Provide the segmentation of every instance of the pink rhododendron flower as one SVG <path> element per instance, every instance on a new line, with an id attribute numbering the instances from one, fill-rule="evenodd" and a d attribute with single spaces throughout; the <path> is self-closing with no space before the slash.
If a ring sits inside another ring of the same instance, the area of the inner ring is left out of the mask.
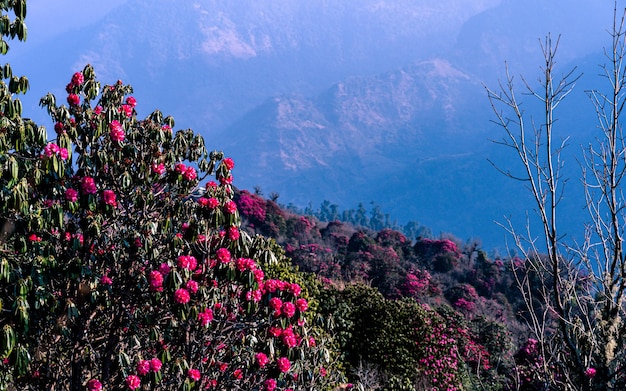
<path id="1" fill-rule="evenodd" d="M 54 128 L 57 134 L 62 134 L 66 133 L 65 127 L 63 123 L 59 122 L 56 122 L 54 126 Z"/>
<path id="2" fill-rule="evenodd" d="M 132 96 L 130 96 L 126 98 L 126 103 L 132 107 L 136 107 L 137 102 L 135 98 Z"/>
<path id="3" fill-rule="evenodd" d="M 291 366 L 291 364 L 288 358 L 286 357 L 281 357 L 276 360 L 276 361 L 278 368 L 280 372 L 284 373 L 288 372 Z"/>
<path id="4" fill-rule="evenodd" d="M 231 255 L 229 250 L 225 248 L 221 248 L 217 250 L 216 254 L 218 262 L 223 263 L 229 263 L 231 259 Z"/>
<path id="5" fill-rule="evenodd" d="M 94 109 L 94 114 L 97 115 L 101 114 L 103 110 L 103 107 L 101 106 L 96 106 Z"/>
<path id="6" fill-rule="evenodd" d="M 282 313 L 288 318 L 290 318 L 294 316 L 296 311 L 296 306 L 291 302 L 284 302 L 282 308 Z"/>
<path id="7" fill-rule="evenodd" d="M 199 370 L 197 369 L 189 369 L 188 373 L 187 373 L 189 377 L 190 378 L 194 381 L 196 381 L 200 380 L 201 376 L 201 374 Z"/>
<path id="8" fill-rule="evenodd" d="M 291 329 L 289 329 L 284 332 L 283 331 L 282 339 L 283 343 L 289 348 L 292 348 L 298 345 L 298 339 Z"/>
<path id="9" fill-rule="evenodd" d="M 596 373 L 596 369 L 592 367 L 585 369 L 585 376 L 589 378 L 591 378 L 595 377 Z"/>
<path id="10" fill-rule="evenodd" d="M 67 100 L 68 104 L 71 106 L 75 106 L 79 105 L 80 101 L 80 97 L 77 95 L 72 93 L 68 95 Z"/>
<path id="11" fill-rule="evenodd" d="M 277 386 L 277 383 L 275 379 L 267 379 L 264 383 L 264 390 L 267 391 L 275 391 Z"/>
<path id="12" fill-rule="evenodd" d="M 308 308 L 308 303 L 306 299 L 303 299 L 301 298 L 296 300 L 296 306 L 300 312 L 305 312 Z"/>
<path id="13" fill-rule="evenodd" d="M 151 165 L 151 169 L 153 173 L 160 175 L 164 174 L 166 171 L 165 165 L 162 163 L 154 163 Z"/>
<path id="14" fill-rule="evenodd" d="M 205 311 L 198 313 L 198 320 L 201 324 L 203 326 L 207 326 L 214 318 L 213 312 L 211 309 L 207 308 Z"/>
<path id="15" fill-rule="evenodd" d="M 175 166 L 175 171 L 179 174 L 184 174 L 187 168 L 187 167 L 185 164 L 181 163 L 177 163 Z"/>
<path id="16" fill-rule="evenodd" d="M 232 184 L 233 180 L 233 177 L 231 176 L 226 177 L 222 176 L 219 177 L 220 184 L 224 185 L 228 185 Z"/>
<path id="17" fill-rule="evenodd" d="M 182 174 L 185 179 L 189 181 L 195 180 L 197 178 L 197 174 L 196 170 L 192 167 L 187 167 L 184 173 Z"/>
<path id="18" fill-rule="evenodd" d="M 266 365 L 268 364 L 269 360 L 266 354 L 262 352 L 260 352 L 255 355 L 256 362 L 258 366 L 262 368 Z"/>
<path id="19" fill-rule="evenodd" d="M 102 385 L 100 381 L 96 379 L 92 379 L 87 383 L 88 391 L 101 391 L 102 389 Z"/>
<path id="20" fill-rule="evenodd" d="M 171 269 L 169 265 L 166 263 L 161 263 L 158 270 L 159 270 L 159 272 L 165 276 L 168 275 Z"/>
<path id="21" fill-rule="evenodd" d="M 282 300 L 278 297 L 274 297 L 270 299 L 270 307 L 274 310 L 279 310 L 282 308 L 283 304 Z"/>
<path id="22" fill-rule="evenodd" d="M 42 240 L 42 238 L 38 236 L 34 233 L 32 233 L 28 238 L 29 241 L 34 242 L 41 242 Z"/>
<path id="23" fill-rule="evenodd" d="M 158 372 L 161 370 L 162 364 L 161 360 L 157 358 L 154 358 L 150 360 L 150 370 L 153 372 Z"/>
<path id="24" fill-rule="evenodd" d="M 111 278 L 106 275 L 103 275 L 100 279 L 100 283 L 104 285 L 111 286 L 113 282 Z"/>
<path id="25" fill-rule="evenodd" d="M 233 201 L 227 201 L 224 205 L 224 209 L 226 213 L 230 214 L 234 214 L 237 210 L 237 206 L 235 202 Z"/>
<path id="26" fill-rule="evenodd" d="M 174 296 L 175 301 L 180 304 L 187 304 L 190 300 L 190 295 L 188 290 L 184 288 L 180 288 L 175 291 Z"/>
<path id="27" fill-rule="evenodd" d="M 294 283 L 290 284 L 289 284 L 287 288 L 295 297 L 299 296 L 301 292 L 301 288 L 298 284 Z"/>
<path id="28" fill-rule="evenodd" d="M 229 169 L 227 170 L 232 170 L 234 167 L 234 162 L 232 158 L 225 158 L 223 161 L 224 165 Z"/>
<path id="29" fill-rule="evenodd" d="M 84 75 L 81 73 L 83 72 L 77 72 L 73 74 L 71 82 L 74 86 L 79 86 L 83 84 L 84 80 Z"/>
<path id="30" fill-rule="evenodd" d="M 128 386 L 130 390 L 134 390 L 140 387 L 141 385 L 141 381 L 139 377 L 135 375 L 129 375 L 126 379 L 126 385 Z"/>
<path id="31" fill-rule="evenodd" d="M 153 291 L 159 292 L 163 291 L 162 285 L 163 283 L 163 275 L 160 271 L 154 270 L 152 271 L 151 271 L 149 276 L 150 290 Z"/>
<path id="32" fill-rule="evenodd" d="M 44 157 L 49 158 L 56 154 L 57 155 L 62 159 L 60 160 L 67 160 L 67 159 L 69 155 L 67 149 L 59 147 L 57 144 L 53 143 L 48 143 L 44 148 L 44 154 L 43 152 Z"/>
<path id="33" fill-rule="evenodd" d="M 106 205 L 109 205 L 117 208 L 116 195 L 112 190 L 104 190 L 103 193 L 103 200 Z"/>
<path id="34" fill-rule="evenodd" d="M 70 202 L 76 202 L 78 199 L 78 191 L 72 188 L 67 188 L 64 194 L 65 199 Z"/>
<path id="35" fill-rule="evenodd" d="M 239 239 L 240 235 L 240 233 L 238 227 L 234 226 L 230 226 L 228 230 L 228 237 L 231 241 L 235 241 Z"/>
<path id="36" fill-rule="evenodd" d="M 142 360 L 137 363 L 136 368 L 137 373 L 141 376 L 143 376 L 149 373 L 150 371 L 150 361 L 148 360 Z"/>
<path id="37" fill-rule="evenodd" d="M 195 270 L 197 266 L 197 261 L 195 257 L 194 256 L 186 255 L 182 255 L 177 258 L 177 263 L 180 268 L 191 270 Z"/>
<path id="38" fill-rule="evenodd" d="M 283 331 L 282 329 L 278 327 L 273 326 L 268 329 L 268 334 L 273 337 L 276 338 L 280 337 L 281 336 Z"/>
<path id="39" fill-rule="evenodd" d="M 86 194 L 94 194 L 98 191 L 97 190 L 94 179 L 92 177 L 86 176 L 81 179 L 81 191 Z"/>
<path id="40" fill-rule="evenodd" d="M 215 189 L 217 188 L 217 184 L 213 181 L 208 181 L 210 182 L 207 182 L 206 188 L 209 189 Z"/>
<path id="41" fill-rule="evenodd" d="M 169 125 L 163 125 L 161 128 L 161 130 L 167 133 L 171 133 L 172 129 Z"/>
<path id="42" fill-rule="evenodd" d="M 43 152 L 44 157 L 49 158 L 53 156 L 54 155 L 59 153 L 61 148 L 56 144 L 54 143 L 48 143 L 44 148 L 44 154 Z"/>
<path id="43" fill-rule="evenodd" d="M 212 197 L 208 199 L 207 206 L 212 209 L 214 209 L 219 206 L 219 201 L 215 198 Z"/>
<path id="44" fill-rule="evenodd" d="M 132 106 L 131 106 L 127 104 L 122 104 L 124 105 L 121 105 L 119 110 L 124 113 L 126 117 L 131 117 L 132 115 L 133 110 Z"/>
<path id="45" fill-rule="evenodd" d="M 186 284 L 185 286 L 190 292 L 195 294 L 198 290 L 199 287 L 197 282 L 193 280 L 189 280 Z"/>
<path id="46" fill-rule="evenodd" d="M 233 377 L 236 379 L 241 379 L 243 378 L 243 374 L 242 370 L 238 368 L 233 373 Z"/>
<path id="47" fill-rule="evenodd" d="M 122 142 L 125 138 L 125 133 L 123 128 L 120 122 L 116 120 L 113 120 L 109 125 L 109 134 L 112 140 L 118 142 Z"/>

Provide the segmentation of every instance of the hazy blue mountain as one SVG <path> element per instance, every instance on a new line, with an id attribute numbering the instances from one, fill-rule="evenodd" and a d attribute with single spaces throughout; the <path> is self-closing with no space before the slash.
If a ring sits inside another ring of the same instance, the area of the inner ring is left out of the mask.
<path id="1" fill-rule="evenodd" d="M 489 158 L 506 167 L 515 166 L 509 153 L 488 141 L 502 136 L 494 126 L 483 83 L 493 87 L 504 74 L 504 60 L 508 60 L 513 73 L 525 73 L 532 84 L 540 74 L 541 61 L 539 39 L 549 32 L 556 36 L 561 33 L 559 72 L 566 72 L 573 63 L 586 73 L 567 107 L 562 108 L 560 125 L 574 146 L 589 139 L 595 123 L 584 89 L 593 86 L 612 19 L 612 1 L 582 0 L 418 0 L 368 0 L 336 1 L 314 0 L 201 0 L 178 2 L 167 0 L 120 0 L 95 7 L 61 1 L 56 4 L 35 0 L 29 11 L 32 44 L 14 44 L 9 60 L 17 73 L 28 74 L 32 88 L 25 102 L 26 115 L 46 124 L 45 113 L 37 107 L 38 98 L 50 90 L 60 96 L 71 74 L 91 62 L 104 84 L 120 79 L 135 86 L 141 116 L 156 108 L 175 116 L 179 128 L 191 127 L 205 135 L 209 147 L 219 148 L 236 158 L 236 183 L 245 188 L 260 186 L 267 192 L 280 192 L 280 202 L 303 206 L 326 199 L 350 209 L 360 202 L 375 201 L 401 222 L 417 220 L 438 232 L 449 231 L 463 238 L 480 236 L 488 247 L 502 244 L 505 233 L 492 222 L 508 214 L 522 217 L 528 208 L 522 185 L 507 180 L 490 165 Z M 569 225 L 578 226 L 581 218 L 578 198 L 567 199 Z M 578 165 L 573 162 L 566 167 L 574 176 Z"/>

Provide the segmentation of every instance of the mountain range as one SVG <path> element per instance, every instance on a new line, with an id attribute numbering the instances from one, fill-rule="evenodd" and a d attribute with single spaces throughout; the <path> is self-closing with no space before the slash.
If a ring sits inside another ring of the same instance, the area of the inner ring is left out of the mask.
<path id="1" fill-rule="evenodd" d="M 236 185 L 280 194 L 279 202 L 303 206 L 327 200 L 347 209 L 373 200 L 401 223 L 414 219 L 437 232 L 449 232 L 463 239 L 480 236 L 487 248 L 504 247 L 505 233 L 495 222 L 509 215 L 521 225 L 532 206 L 521 184 L 503 177 L 489 161 L 505 167 L 516 167 L 510 152 L 489 142 L 503 135 L 490 121 L 493 117 L 484 86 L 497 87 L 497 78 L 503 78 L 505 59 L 514 74 L 525 73 L 532 84 L 541 73 L 540 37 L 561 33 L 558 72 L 565 73 L 576 64 L 584 75 L 562 114 L 563 137 L 570 136 L 573 144 L 586 142 L 596 119 L 583 90 L 595 84 L 612 19 L 613 3 L 587 0 L 564 1 L 466 0 L 362 0 L 358 1 L 294 0 L 197 0 L 188 2 L 135 0 L 117 1 L 106 7 L 62 10 L 69 2 L 59 2 L 55 8 L 40 0 L 31 0 L 28 18 L 31 44 L 14 43 L 7 59 L 19 73 L 28 75 L 32 88 L 25 101 L 25 114 L 50 127 L 43 110 L 37 107 L 38 98 L 49 91 L 61 96 L 70 74 L 91 62 L 104 84 L 120 79 L 134 85 L 140 116 L 157 108 L 175 117 L 179 128 L 192 128 L 204 135 L 210 148 L 221 149 L 236 159 Z M 568 226 L 580 226 L 583 218 L 578 197 L 565 202 Z M 572 162 L 567 168 L 575 178 L 577 166 Z"/>

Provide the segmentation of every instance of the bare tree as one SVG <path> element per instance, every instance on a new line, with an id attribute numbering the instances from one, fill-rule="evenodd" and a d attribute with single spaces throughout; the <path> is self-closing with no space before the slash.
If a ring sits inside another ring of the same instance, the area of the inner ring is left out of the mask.
<path id="1" fill-rule="evenodd" d="M 544 60 L 539 90 L 522 78 L 523 90 L 543 105 L 541 119 L 537 120 L 523 110 L 514 87 L 514 79 L 507 70 L 506 83 L 501 83 L 497 91 L 486 88 L 496 117 L 495 122 L 505 130 L 505 138 L 496 142 L 514 150 L 521 163 L 522 173 L 518 175 L 506 170 L 501 170 L 504 174 L 525 184 L 534 200 L 534 208 L 542 231 L 538 240 L 531 226 L 529 215 L 525 230 L 519 232 L 509 220 L 505 227 L 511 234 L 517 247 L 524 256 L 525 263 L 514 266 L 516 280 L 527 308 L 526 318 L 541 358 L 537 363 L 536 380 L 546 389 L 571 390 L 599 390 L 624 389 L 623 365 L 625 352 L 624 295 L 626 288 L 626 262 L 623 251 L 624 223 L 626 216 L 623 209 L 626 201 L 622 188 L 626 173 L 626 145 L 622 131 L 621 117 L 626 97 L 624 16 L 620 18 L 615 2 L 611 49 L 605 50 L 608 65 L 601 68 L 610 88 L 606 93 L 599 90 L 588 91 L 598 120 L 600 134 L 583 152 L 581 179 L 591 223 L 580 230 L 584 232 L 584 242 L 568 243 L 560 226 L 559 204 L 564 194 L 566 180 L 563 176 L 563 150 L 567 144 L 567 137 L 563 136 L 557 141 L 558 132 L 568 131 L 555 128 L 555 111 L 574 87 L 578 77 L 573 70 L 555 80 L 555 57 L 559 43 L 548 36 L 541 44 Z"/>

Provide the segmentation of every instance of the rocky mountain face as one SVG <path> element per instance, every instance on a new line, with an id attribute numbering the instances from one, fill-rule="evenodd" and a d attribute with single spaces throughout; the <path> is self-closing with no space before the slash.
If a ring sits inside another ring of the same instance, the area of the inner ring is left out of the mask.
<path id="1" fill-rule="evenodd" d="M 197 0 L 188 2 L 128 0 L 92 24 L 84 24 L 47 40 L 39 38 L 33 47 L 16 50 L 11 62 L 17 71 L 28 75 L 32 85 L 24 110 L 45 124 L 45 113 L 36 107 L 39 97 L 50 91 L 62 96 L 67 77 L 90 62 L 105 84 L 121 79 L 135 86 L 141 116 L 156 108 L 177 118 L 177 127 L 190 127 L 204 134 L 210 148 L 222 149 L 237 160 L 236 179 L 238 186 L 280 193 L 280 202 L 305 206 L 326 199 L 348 209 L 361 202 L 375 201 L 401 223 L 414 219 L 438 232 L 448 231 L 463 238 L 482 236 L 487 247 L 502 244 L 504 232 L 492 222 L 508 214 L 524 216 L 525 205 L 519 200 L 522 187 L 503 178 L 487 159 L 511 165 L 509 155 L 488 141 L 502 137 L 490 123 L 492 117 L 483 84 L 493 87 L 503 74 L 506 59 L 514 72 L 524 72 L 533 83 L 541 65 L 538 39 L 549 32 L 563 33 L 560 49 L 564 64 L 584 59 L 595 76 L 600 59 L 590 54 L 600 52 L 613 11 L 591 0 L 519 1 L 511 0 L 371 0 L 351 1 L 243 0 L 239 1 Z M 579 107 L 585 99 L 582 90 L 562 122 L 570 134 L 582 134 L 594 125 L 581 120 Z"/>

